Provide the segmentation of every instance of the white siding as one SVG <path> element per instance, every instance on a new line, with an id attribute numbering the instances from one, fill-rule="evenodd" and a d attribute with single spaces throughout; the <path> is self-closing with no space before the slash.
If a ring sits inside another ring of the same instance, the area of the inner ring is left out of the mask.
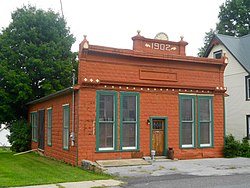
<path id="1" fill-rule="evenodd" d="M 249 75 L 245 70 L 231 54 L 225 47 L 221 45 L 216 45 L 212 50 L 209 55 L 209 57 L 213 57 L 213 52 L 221 50 L 225 53 L 228 58 L 228 64 L 225 70 L 224 77 L 224 83 L 227 88 L 227 93 L 229 96 L 225 98 L 226 116 L 226 133 L 234 135 L 237 140 L 242 140 L 242 138 L 247 136 L 247 130 L 246 115 L 250 115 L 250 101 L 246 101 L 246 93 L 245 76 Z"/>

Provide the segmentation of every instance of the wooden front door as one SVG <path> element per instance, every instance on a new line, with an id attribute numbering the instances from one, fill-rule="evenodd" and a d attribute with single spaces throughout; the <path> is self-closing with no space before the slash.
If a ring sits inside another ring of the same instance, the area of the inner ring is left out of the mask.
<path id="1" fill-rule="evenodd" d="M 156 156 L 160 156 L 164 155 L 164 120 L 158 119 L 153 119 L 152 124 L 152 149 L 155 150 L 156 153 L 155 154 Z"/>
<path id="2" fill-rule="evenodd" d="M 45 126 L 44 128 L 45 120 L 45 111 L 43 110 L 39 110 L 38 113 L 38 148 L 42 150 L 44 150 L 44 130 Z"/>

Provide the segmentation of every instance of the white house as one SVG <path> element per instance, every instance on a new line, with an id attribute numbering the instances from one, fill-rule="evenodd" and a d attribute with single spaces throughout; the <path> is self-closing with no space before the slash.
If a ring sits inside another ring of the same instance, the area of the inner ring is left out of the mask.
<path id="1" fill-rule="evenodd" d="M 11 134 L 10 133 L 8 129 L 4 129 L 7 127 L 3 124 L 0 124 L 0 147 L 5 146 L 10 146 L 10 144 L 7 138 L 7 135 Z"/>
<path id="2" fill-rule="evenodd" d="M 226 134 L 232 134 L 236 139 L 240 140 L 245 137 L 248 137 L 250 140 L 250 34 L 244 36 L 239 38 L 235 37 L 218 34 L 213 36 L 213 37 L 205 53 L 205 57 L 217 58 L 221 58 L 225 54 L 228 59 L 228 64 L 225 70 L 224 75 L 224 81 L 227 91 L 228 97 L 225 97 L 226 121 Z"/>

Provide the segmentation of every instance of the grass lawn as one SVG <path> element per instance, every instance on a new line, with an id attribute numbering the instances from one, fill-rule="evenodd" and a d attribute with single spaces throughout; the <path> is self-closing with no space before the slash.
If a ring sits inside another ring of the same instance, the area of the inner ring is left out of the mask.
<path id="1" fill-rule="evenodd" d="M 111 176 L 89 172 L 83 170 L 78 167 L 74 167 L 58 161 L 49 159 L 45 157 L 40 156 L 35 153 L 28 153 L 20 155 L 14 156 L 10 150 L 6 151 L 0 148 L 0 187 L 21 186 L 29 185 L 48 184 L 63 182 L 84 181 L 102 179 L 110 179 Z"/>

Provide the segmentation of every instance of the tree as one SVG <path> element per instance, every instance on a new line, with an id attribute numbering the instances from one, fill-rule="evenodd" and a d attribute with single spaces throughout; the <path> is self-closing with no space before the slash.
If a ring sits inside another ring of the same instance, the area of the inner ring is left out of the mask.
<path id="1" fill-rule="evenodd" d="M 21 152 L 29 150 L 31 147 L 31 126 L 28 126 L 28 124 L 26 120 L 21 119 L 12 123 L 12 125 L 10 128 L 10 135 L 8 135 L 8 139 L 11 145 L 11 150 L 17 152 Z"/>
<path id="2" fill-rule="evenodd" d="M 240 37 L 245 35 L 249 33 L 250 29 L 250 0 L 226 0 L 220 7 L 220 11 L 218 16 L 219 20 L 219 21 L 216 26 L 216 28 L 213 32 L 215 33 L 227 35 L 231 36 Z M 212 37 L 211 33 L 211 29 L 210 32 L 205 33 L 204 43 L 203 47 L 199 48 L 199 51 L 198 56 L 203 56 L 205 51 Z"/>
<path id="3" fill-rule="evenodd" d="M 211 27 L 210 30 L 210 31 L 205 33 L 204 44 L 204 46 L 200 48 L 199 47 L 199 51 L 198 55 L 199 57 L 203 56 L 203 55 L 205 52 L 209 44 L 209 43 L 211 40 L 215 32 Z"/>
<path id="4" fill-rule="evenodd" d="M 58 14 L 51 10 L 45 11 L 32 6 L 23 6 L 12 13 L 12 21 L 8 27 L 4 29 L 0 35 L 0 96 L 1 100 L 0 107 L 0 123 L 10 123 L 18 119 L 26 116 L 26 104 L 27 102 L 44 96 L 72 85 L 72 69 L 77 67 L 75 59 L 77 54 L 71 52 L 71 47 L 75 40 L 68 27 L 66 27 L 66 21 Z"/>
<path id="5" fill-rule="evenodd" d="M 243 36 L 249 33 L 250 11 L 250 0 L 226 0 L 226 2 L 220 6 L 220 11 L 218 17 L 220 21 L 219 22 L 216 27 L 216 29 L 220 35 L 221 34 L 239 37 Z"/>

